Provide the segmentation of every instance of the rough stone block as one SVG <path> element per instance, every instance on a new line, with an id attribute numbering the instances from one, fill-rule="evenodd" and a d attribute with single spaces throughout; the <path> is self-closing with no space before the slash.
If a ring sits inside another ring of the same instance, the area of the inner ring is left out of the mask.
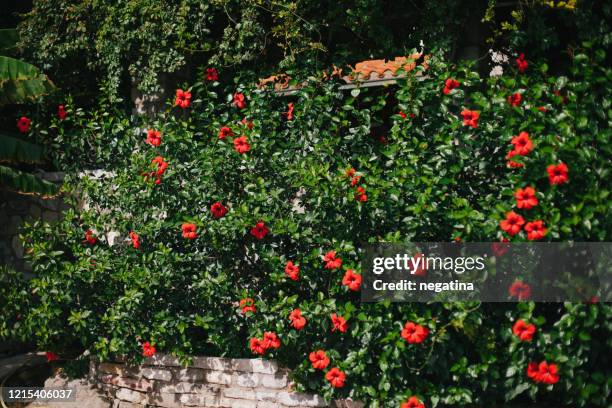
<path id="1" fill-rule="evenodd" d="M 137 379 L 126 377 L 120 377 L 112 374 L 108 374 L 101 377 L 101 381 L 105 383 L 114 385 L 119 387 L 128 388 L 139 391 L 144 392 L 149 392 L 153 390 L 153 383 L 144 379 Z"/>
<path id="2" fill-rule="evenodd" d="M 181 399 L 180 401 L 181 394 L 167 393 L 163 393 L 157 392 L 148 395 L 147 404 L 167 408 L 181 408 L 182 406 Z"/>
<path id="3" fill-rule="evenodd" d="M 115 393 L 115 398 L 121 400 L 134 403 L 143 403 L 146 399 L 146 394 L 140 392 L 125 388 L 118 388 Z"/>
<path id="4" fill-rule="evenodd" d="M 220 396 L 197 394 L 181 394 L 180 397 L 180 402 L 185 406 L 210 407 L 218 407 L 220 402 Z"/>
<path id="5" fill-rule="evenodd" d="M 261 375 L 256 373 L 241 372 L 239 373 L 235 373 L 232 378 L 232 383 L 238 386 L 243 387 L 257 387 L 260 383 L 260 379 Z"/>
<path id="6" fill-rule="evenodd" d="M 278 370 L 278 366 L 276 362 L 267 360 L 257 359 L 232 359 L 232 369 L 238 371 L 258 373 L 267 374 L 275 374 Z"/>
<path id="7" fill-rule="evenodd" d="M 175 370 L 174 377 L 176 381 L 202 382 L 205 378 L 205 371 L 201 369 L 195 368 L 186 368 L 180 369 Z"/>
<path id="8" fill-rule="evenodd" d="M 215 371 L 205 370 L 205 376 L 204 381 L 210 383 L 228 385 L 232 383 L 232 377 L 231 373 L 219 371 Z"/>
<path id="9" fill-rule="evenodd" d="M 218 395 L 220 392 L 220 387 L 217 385 L 205 384 L 201 384 L 186 382 L 166 383 L 158 382 L 157 385 L 156 390 L 163 393 L 196 393 L 212 395 Z"/>
<path id="10" fill-rule="evenodd" d="M 248 389 L 232 387 L 230 388 L 225 388 L 223 391 L 223 396 L 227 398 L 241 399 L 245 399 L 257 401 L 276 401 L 278 397 L 279 392 L 277 390 L 261 389 L 262 388 L 254 389 Z"/>
<path id="11" fill-rule="evenodd" d="M 220 406 L 222 407 L 235 408 L 257 408 L 257 401 L 245 400 L 239 399 L 221 398 L 220 402 Z"/>
<path id="12" fill-rule="evenodd" d="M 170 355 L 160 354 L 156 354 L 155 356 L 149 357 L 144 360 L 144 365 L 167 366 L 171 366 L 180 367 L 181 365 L 178 358 Z"/>
<path id="13" fill-rule="evenodd" d="M 261 374 L 260 377 L 261 385 L 268 388 L 281 389 L 286 387 L 288 382 L 288 376 L 286 372 L 280 372 L 280 371 L 273 375 L 269 374 Z"/>
<path id="14" fill-rule="evenodd" d="M 232 360 L 227 358 L 205 357 L 195 357 L 193 360 L 192 367 L 201 368 L 218 371 L 228 371 L 232 370 Z"/>
<path id="15" fill-rule="evenodd" d="M 173 377 L 172 372 L 168 369 L 153 367 L 145 367 L 140 370 L 140 374 L 145 378 L 149 379 L 165 381 L 171 381 Z"/>
<path id="16" fill-rule="evenodd" d="M 326 401 L 321 397 L 317 395 L 302 394 L 298 393 L 280 392 L 278 395 L 278 402 L 279 402 L 290 407 L 304 406 L 309 407 L 326 407 L 327 405 Z"/>

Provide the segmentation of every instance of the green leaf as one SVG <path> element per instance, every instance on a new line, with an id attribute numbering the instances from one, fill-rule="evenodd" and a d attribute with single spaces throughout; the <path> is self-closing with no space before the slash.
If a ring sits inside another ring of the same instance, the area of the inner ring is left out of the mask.
<path id="1" fill-rule="evenodd" d="M 0 162 L 18 162 L 39 163 L 43 161 L 44 151 L 42 147 L 15 137 L 4 134 L 0 134 Z"/>
<path id="2" fill-rule="evenodd" d="M 59 191 L 59 187 L 52 183 L 42 179 L 36 176 L 19 170 L 4 166 L 0 166 L 0 185 L 1 185 L 21 193 L 27 193 L 38 194 L 46 196 L 51 196 L 56 195 Z"/>
<path id="3" fill-rule="evenodd" d="M 37 98 L 50 92 L 54 87 L 53 83 L 42 73 L 34 66 L 25 62 L 12 58 L 4 56 L 0 56 L 0 105 L 4 105 L 14 103 L 24 103 L 36 100 Z"/>

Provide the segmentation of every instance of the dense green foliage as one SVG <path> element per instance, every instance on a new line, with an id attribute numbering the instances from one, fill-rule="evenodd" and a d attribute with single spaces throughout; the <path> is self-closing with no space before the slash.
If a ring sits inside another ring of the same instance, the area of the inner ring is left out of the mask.
<path id="1" fill-rule="evenodd" d="M 129 97 L 129 86 L 132 81 L 144 92 L 157 91 L 189 76 L 193 65 L 204 64 L 229 69 L 252 79 L 254 75 L 265 76 L 283 70 L 290 70 L 299 75 L 336 64 L 341 67 L 364 59 L 392 57 L 405 54 L 408 49 L 424 46 L 427 50 L 439 50 L 451 58 L 466 57 L 465 47 L 478 47 L 478 54 L 468 56 L 481 59 L 481 73 L 487 70 L 487 50 L 528 49 L 531 58 L 546 58 L 555 62 L 555 69 L 567 67 L 568 58 L 561 56 L 585 40 L 596 41 L 604 48 L 610 46 L 610 3 L 593 0 L 582 0 L 578 8 L 552 7 L 545 1 L 519 1 L 515 3 L 477 0 L 414 1 L 357 0 L 349 3 L 313 0 L 216 0 L 211 2 L 150 0 L 93 1 L 37 0 L 20 25 L 22 53 L 32 62 L 43 67 L 63 88 L 78 94 L 82 103 L 87 103 L 103 86 L 111 97 Z"/>
<path id="2" fill-rule="evenodd" d="M 89 204 L 67 212 L 64 219 L 55 225 L 37 223 L 25 230 L 24 241 L 37 277 L 26 283 L 17 279 L 2 295 L 18 309 L 0 323 L 1 332 L 35 340 L 40 347 L 60 351 L 86 348 L 104 359 L 123 354 L 139 361 L 143 342 L 151 341 L 159 351 L 184 356 L 199 354 L 250 356 L 249 340 L 272 330 L 281 338 L 281 348 L 265 352 L 293 369 L 299 387 L 333 397 L 348 395 L 368 402 L 368 406 L 394 406 L 414 394 L 431 406 L 457 406 L 529 399 L 603 407 L 610 396 L 611 306 L 604 304 L 416 304 L 360 303 L 358 294 L 341 284 L 346 268 L 359 272 L 360 249 L 366 242 L 445 241 L 460 239 L 467 241 L 527 240 L 524 232 L 508 237 L 498 224 L 512 208 L 530 221 L 541 219 L 547 228 L 545 240 L 610 240 L 611 225 L 610 208 L 610 72 L 604 52 L 587 48 L 575 56 L 568 77 L 549 76 L 546 65 L 531 63 L 524 75 L 518 72 L 512 60 L 502 76 L 483 79 L 468 67 L 454 68 L 433 55 L 423 81 L 411 73 L 397 87 L 340 91 L 337 83 L 313 78 L 289 98 L 203 80 L 201 74 L 190 88 L 193 98 L 185 110 L 169 104 L 166 111 L 145 126 L 162 132 L 158 148 L 146 143 L 143 132 L 125 162 L 104 177 L 69 180 Z M 346 373 L 346 386 L 334 389 L 310 363 L 307 354 L 317 349 L 326 349 L 332 364 Z M 545 360 L 559 365 L 560 381 L 550 385 L 535 384 L 526 374 L 528 362 Z M 523 130 L 529 133 L 534 149 L 516 159 L 524 167 L 508 168 L 506 155 L 512 146 L 509 141 Z M 431 333 L 421 344 L 409 344 L 399 335 L 407 320 L 426 326 Z M 524 186 L 534 186 L 540 204 L 529 210 L 517 210 L 513 193 Z M 522 342 L 512 334 L 512 324 L 520 318 L 536 325 L 534 340 Z M 552 185 L 546 167 L 563 161 L 569 167 L 568 183 Z M 323 255 L 333 249 L 344 262 L 339 269 L 325 269 Z M 308 321 L 301 331 L 291 328 L 288 316 L 297 307 Z M 464 108 L 481 112 L 477 127 L 466 126 L 460 114 Z M 349 326 L 345 333 L 331 331 L 331 313 L 345 317 Z M 298 281 L 290 280 L 283 271 L 289 259 L 301 267 Z M 257 222 L 264 222 L 270 233 L 260 241 L 249 232 Z M 256 312 L 243 314 L 238 302 L 246 297 L 255 299 Z M 186 221 L 197 226 L 197 238 L 185 239 L 180 228 Z M 240 155 L 232 142 L 244 134 L 251 149 Z M 226 215 L 215 219 L 209 207 L 219 200 L 228 210 Z M 246 108 L 238 109 L 231 101 L 236 91 L 246 94 Z M 442 91 L 448 78 L 459 80 L 459 86 L 447 95 Z M 353 167 L 360 178 L 354 187 L 345 170 Z M 169 166 L 156 177 L 158 155 Z M 222 126 L 229 126 L 235 135 L 218 138 Z M 521 102 L 513 107 L 507 96 L 520 92 Z M 364 188 L 368 200 L 356 200 L 357 186 Z M 127 125 L 122 131 L 128 141 L 137 133 Z M 287 116 L 289 101 L 294 107 L 292 120 Z M 128 233 L 138 233 L 138 249 Z M 56 126 L 69 128 L 76 124 L 66 121 Z M 253 121 L 252 130 L 241 120 Z"/>

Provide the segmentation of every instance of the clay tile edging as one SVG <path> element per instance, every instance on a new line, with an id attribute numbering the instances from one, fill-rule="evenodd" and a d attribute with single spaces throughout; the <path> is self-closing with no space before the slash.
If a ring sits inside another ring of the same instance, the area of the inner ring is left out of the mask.
<path id="1" fill-rule="evenodd" d="M 417 61 L 422 58 L 420 66 L 427 71 L 429 56 L 421 53 L 415 53 L 405 57 L 399 56 L 391 60 L 381 59 L 360 61 L 355 66 L 349 75 L 342 76 L 342 70 L 334 65 L 331 74 L 323 72 L 323 80 L 328 80 L 335 77 L 340 78 L 346 83 L 340 89 L 347 89 L 359 86 L 359 83 L 370 84 L 365 86 L 376 86 L 394 83 L 397 78 L 405 77 L 407 73 L 414 70 L 417 66 Z M 277 74 L 259 80 L 256 88 L 260 91 L 264 91 L 272 85 L 273 92 L 285 95 L 290 94 L 301 88 L 303 84 L 290 85 L 291 77 L 285 74 Z M 417 71 L 416 75 L 422 74 Z"/>

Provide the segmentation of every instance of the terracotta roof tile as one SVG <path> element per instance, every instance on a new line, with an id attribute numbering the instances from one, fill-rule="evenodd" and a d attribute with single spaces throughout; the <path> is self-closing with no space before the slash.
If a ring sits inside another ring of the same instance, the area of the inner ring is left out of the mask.
<path id="1" fill-rule="evenodd" d="M 372 83 L 368 86 L 375 86 L 387 83 L 394 83 L 395 79 L 405 76 L 406 73 L 415 69 L 417 65 L 417 61 L 423 56 L 423 61 L 419 64 L 425 69 L 429 68 L 427 63 L 430 56 L 419 53 L 415 53 L 405 57 L 396 57 L 392 60 L 368 60 L 357 63 L 349 75 L 342 76 L 342 69 L 334 66 L 331 74 L 325 72 L 322 79 L 327 80 L 333 77 L 341 78 L 348 84 L 340 88 L 359 86 L 357 85 L 352 85 L 356 82 L 361 83 Z M 266 90 L 272 83 L 275 92 L 284 93 L 290 93 L 300 88 L 300 84 L 294 85 L 290 85 L 291 77 L 285 74 L 278 74 L 266 78 L 260 79 L 256 87 L 260 90 Z"/>
<path id="2" fill-rule="evenodd" d="M 413 71 L 416 67 L 416 62 L 423 54 L 417 53 L 407 56 L 409 57 L 397 57 L 393 60 L 386 60 L 382 59 L 376 60 L 368 60 L 357 63 L 349 77 L 350 80 L 358 80 L 363 81 L 381 79 L 390 79 L 398 76 L 398 72 L 401 68 L 405 72 Z"/>

